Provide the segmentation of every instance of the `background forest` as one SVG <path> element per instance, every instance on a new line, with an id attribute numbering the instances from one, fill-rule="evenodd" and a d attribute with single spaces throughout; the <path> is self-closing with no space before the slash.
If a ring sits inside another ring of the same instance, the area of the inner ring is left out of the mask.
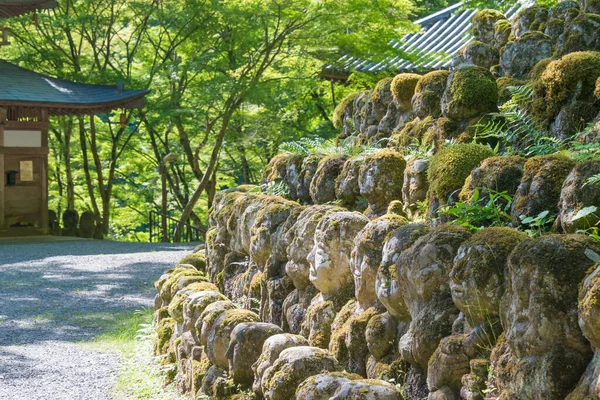
<path id="1" fill-rule="evenodd" d="M 389 55 L 387 43 L 416 28 L 410 21 L 450 5 L 444 0 L 413 2 L 409 0 L 324 0 L 320 1 L 300 0 L 138 0 L 59 0 L 57 8 L 36 15 L 17 18 L 10 22 L 12 45 L 1 48 L 0 57 L 37 72 L 86 83 L 120 85 L 127 89 L 150 89 L 144 109 L 104 115 L 52 119 L 50 134 L 50 208 L 61 214 L 65 209 L 92 210 L 105 235 L 120 240 L 148 241 L 148 213 L 160 210 L 160 163 L 168 153 L 179 154 L 178 160 L 166 166 L 169 191 L 168 216 L 204 228 L 214 191 L 241 184 L 259 182 L 262 169 L 283 143 L 305 137 L 334 138 L 337 132 L 329 120 L 337 100 L 365 86 L 373 86 L 382 76 L 351 75 L 348 83 L 335 83 L 320 78 L 321 67 L 335 62 L 342 54 L 375 59 Z"/>

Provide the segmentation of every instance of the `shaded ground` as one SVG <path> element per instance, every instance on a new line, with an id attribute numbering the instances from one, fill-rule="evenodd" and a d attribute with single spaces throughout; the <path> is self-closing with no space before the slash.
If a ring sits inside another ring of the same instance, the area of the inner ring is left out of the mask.
<path id="1" fill-rule="evenodd" d="M 154 294 L 153 281 L 193 248 L 188 245 L 150 244 L 89 241 L 80 240 L 64 241 L 34 240 L 0 241 L 0 399 L 112 399 L 110 394 L 114 381 L 119 356 L 115 353 L 94 351 L 78 343 L 88 341 L 107 330 L 121 316 L 151 305 Z"/>

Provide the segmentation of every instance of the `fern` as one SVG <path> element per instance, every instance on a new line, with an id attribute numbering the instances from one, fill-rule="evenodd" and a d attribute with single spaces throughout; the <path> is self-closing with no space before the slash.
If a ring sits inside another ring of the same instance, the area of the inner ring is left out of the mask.
<path id="1" fill-rule="evenodd" d="M 261 191 L 266 194 L 274 196 L 278 196 L 285 197 L 289 196 L 289 188 L 286 182 L 282 181 L 275 181 L 262 185 L 261 186 Z"/>
<path id="2" fill-rule="evenodd" d="M 562 142 L 555 138 L 548 136 L 544 128 L 534 121 L 527 111 L 527 105 L 532 101 L 533 91 L 531 87 L 525 85 L 521 86 L 511 86 L 507 88 L 511 94 L 511 99 L 502 105 L 499 112 L 487 114 L 490 118 L 488 122 L 475 125 L 476 131 L 474 140 L 479 141 L 492 138 L 503 144 L 504 154 L 521 154 L 526 156 L 551 154 L 559 150 L 562 146 Z"/>
<path id="3" fill-rule="evenodd" d="M 587 179 L 583 186 L 592 185 L 596 185 L 600 183 L 600 174 L 595 174 Z"/>
<path id="4" fill-rule="evenodd" d="M 358 143 L 354 138 L 349 138 L 345 141 L 339 142 L 335 140 L 327 140 L 320 138 L 303 138 L 294 142 L 286 142 L 281 145 L 281 151 L 306 156 L 313 154 L 332 155 L 339 155 L 356 156 L 373 154 L 383 149 L 376 143 L 373 145 L 366 145 Z"/>

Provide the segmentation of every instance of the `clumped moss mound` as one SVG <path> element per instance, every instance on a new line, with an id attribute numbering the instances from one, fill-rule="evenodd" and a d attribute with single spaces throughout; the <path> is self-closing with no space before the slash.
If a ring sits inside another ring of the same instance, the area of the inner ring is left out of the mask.
<path id="1" fill-rule="evenodd" d="M 345 97 L 336 107 L 333 114 L 332 121 L 335 128 L 339 129 L 343 129 L 344 118 L 346 114 L 352 112 L 352 105 L 358 94 L 359 93 L 354 93 Z"/>
<path id="2" fill-rule="evenodd" d="M 378 103 L 382 101 L 384 94 L 390 92 L 391 85 L 393 78 L 385 78 L 380 80 L 372 91 L 370 95 L 370 99 L 372 103 Z"/>
<path id="3" fill-rule="evenodd" d="M 479 67 L 464 67 L 450 74 L 447 87 L 442 100 L 442 113 L 449 118 L 460 120 L 469 119 L 487 112 L 492 112 L 497 110 L 498 96 L 498 90 L 496 82 L 490 71 Z"/>
<path id="4" fill-rule="evenodd" d="M 583 102 L 594 102 L 599 101 L 595 97 L 596 83 L 600 75 L 600 52 L 591 51 L 569 53 L 559 59 L 548 63 L 539 76 L 533 83 L 534 91 L 534 97 L 532 105 L 533 114 L 539 122 L 547 124 L 553 120 L 560 110 L 564 106 L 574 97 Z M 538 64 L 535 69 L 541 70 L 543 66 Z"/>
<path id="5" fill-rule="evenodd" d="M 436 199 L 443 204 L 447 202 L 449 197 L 455 192 L 461 189 L 472 170 L 478 166 L 486 158 L 493 156 L 493 152 L 489 147 L 476 144 L 459 144 L 441 150 L 437 155 L 432 158 L 428 171 L 428 178 L 430 185 L 428 196 L 430 200 Z"/>
<path id="6" fill-rule="evenodd" d="M 198 271 L 202 272 L 206 272 L 206 260 L 205 255 L 203 250 L 198 252 L 188 255 L 181 259 L 178 264 L 186 264 L 194 266 Z"/>
<path id="7" fill-rule="evenodd" d="M 421 78 L 421 75 L 409 73 L 404 73 L 395 76 L 390 84 L 390 89 L 395 102 L 401 106 L 410 103 L 415 92 L 415 89 L 418 83 Z"/>

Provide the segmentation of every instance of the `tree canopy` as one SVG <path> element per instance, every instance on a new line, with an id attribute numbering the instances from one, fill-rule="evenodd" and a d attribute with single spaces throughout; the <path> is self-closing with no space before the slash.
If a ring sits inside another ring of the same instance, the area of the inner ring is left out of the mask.
<path id="1" fill-rule="evenodd" d="M 10 20 L 13 45 L 1 49 L 2 57 L 39 72 L 86 83 L 113 84 L 120 82 L 127 88 L 150 89 L 146 107 L 140 110 L 124 111 L 127 123 L 121 127 L 119 112 L 95 117 L 55 118 L 51 124 L 50 206 L 59 211 L 71 208 L 92 210 L 104 232 L 118 238 L 146 240 L 148 211 L 160 209 L 159 168 L 164 156 L 171 153 L 180 154 L 179 160 L 166 167 L 170 195 L 169 215 L 184 222 L 190 218 L 194 225 L 203 228 L 214 191 L 239 184 L 258 182 L 261 170 L 283 142 L 303 136 L 333 137 L 336 133 L 329 119 L 337 100 L 356 88 L 351 85 L 335 85 L 320 78 L 321 68 L 344 54 L 375 59 L 387 56 L 393 49 L 386 44 L 415 28 L 410 21 L 422 8 L 407 0 L 285 0 L 142 0 L 136 1 L 114 0 L 59 0 L 56 8 L 39 15 L 34 22 L 30 15 Z"/>

